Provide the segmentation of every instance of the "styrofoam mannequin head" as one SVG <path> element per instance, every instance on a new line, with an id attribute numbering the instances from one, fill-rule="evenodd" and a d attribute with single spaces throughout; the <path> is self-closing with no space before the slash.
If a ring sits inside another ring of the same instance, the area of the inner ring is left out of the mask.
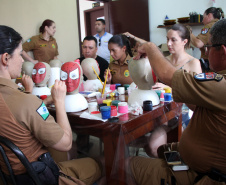
<path id="1" fill-rule="evenodd" d="M 128 65 L 129 71 L 132 79 L 136 85 L 137 85 L 138 89 L 145 90 L 150 90 L 154 84 L 153 76 L 152 73 L 152 69 L 150 65 L 149 60 L 146 58 L 142 58 L 138 60 L 131 60 Z"/>
<path id="2" fill-rule="evenodd" d="M 64 81 L 67 87 L 67 94 L 77 94 L 79 91 L 79 86 L 81 83 L 83 79 L 82 76 L 83 75 L 82 68 L 78 63 L 74 62 L 65 62 L 61 67 L 61 72 L 60 77 L 61 81 Z"/>
<path id="3" fill-rule="evenodd" d="M 60 60 L 56 59 L 52 60 L 51 60 L 49 64 L 51 68 L 53 67 L 57 67 L 61 68 L 62 64 L 62 62 Z"/>
<path id="4" fill-rule="evenodd" d="M 98 63 L 95 59 L 91 58 L 87 58 L 83 60 L 81 64 L 82 70 L 83 70 L 83 74 L 87 77 L 88 80 L 93 80 L 97 79 L 97 77 L 93 69 L 93 67 L 98 75 L 100 74 L 100 71 Z"/>
<path id="5" fill-rule="evenodd" d="M 34 66 L 35 65 L 31 62 L 27 61 L 25 61 L 22 66 L 22 74 L 25 74 L 31 77 L 32 77 L 32 73 Z"/>
<path id="6" fill-rule="evenodd" d="M 60 74 L 62 63 L 60 60 L 54 59 L 56 60 L 51 60 L 49 64 L 51 68 L 51 73 L 50 78 L 48 82 L 48 87 L 50 87 L 55 84 L 55 80 L 58 79 L 56 80 L 60 80 Z"/>
<path id="7" fill-rule="evenodd" d="M 32 72 L 32 79 L 35 84 L 35 86 L 39 87 L 43 87 L 46 86 L 48 81 L 50 77 L 51 71 L 49 64 L 44 62 L 39 62 L 35 64 Z"/>

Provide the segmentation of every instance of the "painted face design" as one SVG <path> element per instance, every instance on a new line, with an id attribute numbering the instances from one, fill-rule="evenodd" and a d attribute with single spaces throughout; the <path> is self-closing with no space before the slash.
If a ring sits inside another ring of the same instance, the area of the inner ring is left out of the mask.
<path id="1" fill-rule="evenodd" d="M 68 62 L 64 64 L 63 64 L 61 68 L 61 72 L 60 77 L 61 77 L 61 81 L 64 81 L 67 87 L 67 92 L 72 92 L 78 88 L 79 86 L 80 81 L 81 71 L 79 64 L 74 62 Z"/>
<path id="2" fill-rule="evenodd" d="M 45 64 L 41 63 L 43 62 L 39 62 L 36 64 L 35 65 L 32 72 L 32 79 L 35 84 L 41 83 L 45 78 L 46 74 L 46 68 Z"/>

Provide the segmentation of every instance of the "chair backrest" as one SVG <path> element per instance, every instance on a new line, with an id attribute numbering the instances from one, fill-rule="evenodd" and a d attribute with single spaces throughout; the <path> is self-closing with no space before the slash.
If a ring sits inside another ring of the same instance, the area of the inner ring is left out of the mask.
<path id="1" fill-rule="evenodd" d="M 27 172 L 27 173 L 31 178 L 34 182 L 35 185 L 42 185 L 37 174 L 32 166 L 26 157 L 20 149 L 13 143 L 8 139 L 4 137 L 0 136 L 0 151 L 3 159 L 6 165 L 10 175 L 9 176 L 12 184 L 15 185 L 17 184 L 15 179 L 15 175 L 14 174 L 7 156 L 5 152 L 3 147 L 1 146 L 3 145 L 9 148 L 18 158 L 24 166 L 26 168 Z M 7 182 L 8 177 L 7 179 L 5 175 L 2 171 L 0 166 L 0 176 L 4 184 L 5 185 L 9 184 Z"/>

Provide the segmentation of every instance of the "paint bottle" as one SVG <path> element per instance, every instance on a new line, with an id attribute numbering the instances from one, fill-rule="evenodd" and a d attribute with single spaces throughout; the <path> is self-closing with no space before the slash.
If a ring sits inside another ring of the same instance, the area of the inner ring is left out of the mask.
<path id="1" fill-rule="evenodd" d="M 111 107 L 109 106 L 102 106 L 101 108 L 100 106 L 101 116 L 102 114 L 102 119 L 107 119 L 111 117 Z"/>
<path id="2" fill-rule="evenodd" d="M 160 99 L 160 104 L 163 105 L 164 105 L 164 91 L 165 93 L 164 89 L 162 92 L 161 90 Z"/>

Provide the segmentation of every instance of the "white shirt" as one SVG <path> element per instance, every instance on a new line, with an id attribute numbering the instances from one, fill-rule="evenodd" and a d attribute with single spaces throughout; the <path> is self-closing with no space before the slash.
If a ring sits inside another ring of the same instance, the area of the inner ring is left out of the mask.
<path id="1" fill-rule="evenodd" d="M 101 37 L 100 38 L 99 34 L 94 35 L 95 38 L 97 39 L 98 47 L 97 55 L 101 56 L 103 58 L 108 61 L 109 64 L 110 60 L 110 52 L 108 48 L 108 42 L 113 35 L 109 33 L 105 32 L 103 36 Z"/>

